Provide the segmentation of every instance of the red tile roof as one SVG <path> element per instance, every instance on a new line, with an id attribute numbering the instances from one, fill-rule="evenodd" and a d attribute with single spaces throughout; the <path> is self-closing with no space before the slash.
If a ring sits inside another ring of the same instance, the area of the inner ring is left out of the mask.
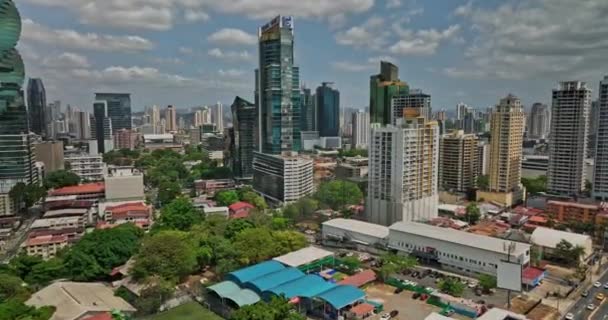
<path id="1" fill-rule="evenodd" d="M 31 238 L 29 238 L 26 242 L 26 246 L 31 246 L 49 244 L 60 243 L 69 241 L 67 235 L 45 235 L 47 236 L 42 236 Z"/>
<path id="2" fill-rule="evenodd" d="M 113 319 L 112 315 L 108 312 L 104 312 L 104 313 L 99 314 L 91 316 L 91 317 L 84 318 L 83 320 L 111 320 Z"/>
<path id="3" fill-rule="evenodd" d="M 233 204 L 229 206 L 229 210 L 232 211 L 236 211 L 244 209 L 253 209 L 254 207 L 254 206 L 246 202 L 241 201 Z"/>
<path id="4" fill-rule="evenodd" d="M 56 196 L 77 195 L 84 194 L 101 193 L 105 192 L 105 182 L 95 182 L 97 183 L 80 184 L 82 185 L 64 187 L 59 189 L 51 190 L 49 193 L 50 196 Z"/>
<path id="5" fill-rule="evenodd" d="M 523 270 L 522 277 L 524 279 L 531 279 L 529 280 L 535 279 L 542 275 L 545 271 L 546 270 L 534 267 L 528 267 Z"/>
<path id="6" fill-rule="evenodd" d="M 350 311 L 356 315 L 359 316 L 365 315 L 371 313 L 375 308 L 373 305 L 365 303 L 363 303 L 351 308 L 351 310 Z"/>
<path id="7" fill-rule="evenodd" d="M 358 287 L 360 287 L 366 284 L 376 280 L 376 275 L 374 271 L 372 270 L 365 270 L 361 272 L 346 278 L 338 283 L 340 285 L 352 285 Z"/>
<path id="8" fill-rule="evenodd" d="M 150 208 L 142 202 L 135 203 L 128 203 L 110 207 L 106 207 L 105 212 L 111 212 L 113 220 L 122 219 L 129 217 L 148 217 L 150 214 Z"/>
<path id="9" fill-rule="evenodd" d="M 544 217 L 540 216 L 531 216 L 528 221 L 531 222 L 539 223 L 543 224 L 548 222 L 548 219 Z"/>

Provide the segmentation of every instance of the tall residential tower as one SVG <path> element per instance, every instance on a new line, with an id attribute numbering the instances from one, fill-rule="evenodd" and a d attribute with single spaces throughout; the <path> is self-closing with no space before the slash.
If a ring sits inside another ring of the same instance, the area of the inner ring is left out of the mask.
<path id="1" fill-rule="evenodd" d="M 592 196 L 598 200 L 604 201 L 608 200 L 608 76 L 605 76 L 603 80 L 600 82 L 599 91 L 598 110 L 599 108 L 599 119 L 596 119 L 597 128 L 596 135 L 596 140 L 594 177 L 592 185 L 593 189 Z"/>
<path id="2" fill-rule="evenodd" d="M 409 88 L 407 84 L 399 79 L 399 71 L 397 66 L 389 62 L 381 61 L 381 70 L 380 74 L 371 76 L 370 81 L 370 118 L 371 123 L 378 123 L 382 125 L 390 124 L 392 115 L 391 110 L 392 100 L 394 96 L 405 95 L 409 94 Z"/>
<path id="3" fill-rule="evenodd" d="M 28 109 L 30 120 L 30 130 L 36 134 L 41 136 L 46 137 L 46 129 L 47 125 L 46 116 L 46 92 L 42 80 L 38 78 L 30 78 L 28 82 L 27 93 Z"/>

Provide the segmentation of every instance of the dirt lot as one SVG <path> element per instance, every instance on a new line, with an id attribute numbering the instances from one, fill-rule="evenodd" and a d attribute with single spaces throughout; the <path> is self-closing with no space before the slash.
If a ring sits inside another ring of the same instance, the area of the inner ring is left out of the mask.
<path id="1" fill-rule="evenodd" d="M 384 304 L 384 309 L 386 313 L 392 310 L 399 310 L 399 316 L 395 319 L 404 320 L 424 320 L 427 316 L 433 312 L 441 312 L 440 308 L 430 305 L 423 301 L 411 299 L 413 293 L 409 291 L 404 291 L 399 294 L 393 294 L 396 288 L 394 287 L 382 284 L 378 284 L 365 288 L 368 299 L 379 302 Z M 380 318 L 380 314 L 375 316 L 367 319 L 375 320 Z M 466 319 L 468 318 L 463 318 L 455 317 L 458 319 Z"/>

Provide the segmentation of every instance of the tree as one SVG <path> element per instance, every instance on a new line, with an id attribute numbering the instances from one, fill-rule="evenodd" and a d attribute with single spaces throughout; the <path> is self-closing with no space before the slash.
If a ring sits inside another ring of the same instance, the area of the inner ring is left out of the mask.
<path id="1" fill-rule="evenodd" d="M 538 194 L 544 192 L 546 192 L 547 188 L 547 178 L 545 175 L 541 175 L 536 178 L 522 178 L 521 180 L 522 184 L 526 189 L 527 192 L 531 194 Z"/>
<path id="2" fill-rule="evenodd" d="M 157 313 L 163 303 L 173 295 L 173 285 L 165 281 L 153 279 L 154 284 L 142 290 L 140 296 L 135 299 L 133 303 L 137 311 L 137 316 L 145 316 Z"/>
<path id="3" fill-rule="evenodd" d="M 4 301 L 15 298 L 21 301 L 25 301 L 29 296 L 29 292 L 27 288 L 23 286 L 23 281 L 19 277 L 12 275 L 4 274 L 0 273 L 0 301 Z"/>
<path id="4" fill-rule="evenodd" d="M 34 266 L 31 271 L 24 279 L 27 283 L 36 287 L 42 287 L 47 285 L 52 281 L 56 279 L 62 278 L 66 273 L 65 266 L 63 262 L 60 258 L 54 258 L 47 261 L 44 261 Z"/>
<path id="5" fill-rule="evenodd" d="M 466 208 L 466 212 L 463 220 L 468 222 L 470 224 L 475 224 L 480 220 L 481 216 L 480 210 L 475 202 L 472 202 L 468 204 Z"/>
<path id="6" fill-rule="evenodd" d="M 464 291 L 465 287 L 465 285 L 457 279 L 451 278 L 447 278 L 440 281 L 438 286 L 441 291 L 456 297 L 460 297 Z"/>
<path id="7" fill-rule="evenodd" d="M 17 183 L 9 192 L 10 198 L 16 203 L 25 205 L 26 208 L 30 208 L 37 202 L 46 195 L 46 190 L 42 187 L 37 184 L 31 184 L 27 185 L 24 183 Z"/>
<path id="8" fill-rule="evenodd" d="M 264 261 L 276 255 L 277 249 L 277 244 L 270 230 L 263 228 L 253 228 L 244 230 L 236 235 L 234 242 L 234 246 L 239 255 L 239 260 L 242 264 L 247 265 Z"/>
<path id="9" fill-rule="evenodd" d="M 380 277 L 385 280 L 392 274 L 400 272 L 415 267 L 417 264 L 417 260 L 411 256 L 403 255 L 399 255 L 391 253 L 385 253 L 380 258 L 382 265 L 380 269 Z"/>
<path id="10" fill-rule="evenodd" d="M 253 228 L 255 227 L 253 223 L 245 219 L 232 219 L 234 220 L 229 220 L 229 221 L 226 227 L 224 234 L 227 239 L 232 239 L 237 235 L 244 230 Z"/>
<path id="11" fill-rule="evenodd" d="M 247 191 L 247 192 L 240 194 L 240 200 L 246 202 L 247 202 L 253 205 L 257 208 L 263 210 L 268 208 L 268 206 L 266 202 L 263 197 L 256 193 L 252 191 Z"/>
<path id="12" fill-rule="evenodd" d="M 339 156 L 342 157 L 357 157 L 355 156 L 367 157 L 368 155 L 368 150 L 366 149 L 351 149 L 349 150 L 340 150 L 339 152 Z"/>
<path id="13" fill-rule="evenodd" d="M 163 180 L 159 185 L 158 190 L 158 200 L 161 206 L 169 203 L 179 196 L 181 193 L 181 187 L 178 182 L 174 181 Z"/>
<path id="14" fill-rule="evenodd" d="M 316 198 L 322 203 L 335 210 L 340 210 L 349 205 L 355 205 L 360 203 L 363 198 L 363 195 L 357 184 L 350 182 L 338 180 L 323 183 L 316 194 Z"/>
<path id="15" fill-rule="evenodd" d="M 13 258 L 10 262 L 9 267 L 14 270 L 17 276 L 23 279 L 32 272 L 33 267 L 43 262 L 43 260 L 40 256 L 34 255 L 36 256 L 30 256 L 25 253 L 21 253 L 21 254 Z"/>
<path id="16" fill-rule="evenodd" d="M 45 307 L 37 308 L 30 306 L 25 305 L 23 302 L 17 299 L 10 299 L 1 303 L 0 304 L 0 320 L 49 320 L 55 311 L 55 307 Z"/>
<path id="17" fill-rule="evenodd" d="M 295 231 L 276 231 L 271 234 L 277 247 L 277 252 L 274 253 L 274 255 L 281 255 L 301 249 L 307 246 L 308 242 L 306 238 L 303 234 Z"/>
<path id="18" fill-rule="evenodd" d="M 585 248 L 579 245 L 575 246 L 571 243 L 564 239 L 562 239 L 556 246 L 554 253 L 557 259 L 561 260 L 566 264 L 572 266 L 577 266 L 580 264 L 581 260 L 585 253 Z"/>
<path id="19" fill-rule="evenodd" d="M 185 231 L 189 230 L 192 226 L 201 222 L 202 218 L 201 214 L 196 209 L 188 198 L 182 197 L 178 197 L 162 208 L 159 220 L 155 226 L 158 229 L 171 229 Z"/>
<path id="20" fill-rule="evenodd" d="M 70 171 L 62 170 L 58 170 L 60 171 L 55 171 L 50 173 L 45 177 L 44 181 L 44 185 L 46 189 L 54 189 L 69 186 L 78 185 L 80 182 L 80 177 L 74 173 Z"/>
<path id="21" fill-rule="evenodd" d="M 487 190 L 489 187 L 489 176 L 487 175 L 482 175 L 477 177 L 477 185 L 478 189 L 483 190 Z"/>
<path id="22" fill-rule="evenodd" d="M 133 269 L 133 276 L 140 281 L 149 277 L 157 276 L 172 283 L 177 283 L 179 280 L 195 271 L 197 266 L 197 254 L 196 245 L 188 233 L 180 231 L 162 231 L 145 239 L 137 256 Z"/>
<path id="23" fill-rule="evenodd" d="M 490 275 L 484 274 L 479 277 L 479 284 L 484 291 L 487 292 L 497 287 L 497 281 L 496 277 Z"/>
<path id="24" fill-rule="evenodd" d="M 255 304 L 242 307 L 237 310 L 231 315 L 230 320 L 305 320 L 306 317 L 295 312 L 294 307 L 284 297 L 273 297 L 270 302 L 266 302 L 262 301 Z"/>
<path id="25" fill-rule="evenodd" d="M 226 191 L 221 191 L 217 193 L 216 194 L 214 198 L 219 206 L 229 206 L 239 201 L 239 197 L 237 192 L 232 190 L 228 190 Z"/>
<path id="26" fill-rule="evenodd" d="M 360 260 L 355 256 L 348 256 L 350 257 L 345 257 L 340 260 L 341 264 L 345 266 L 347 270 L 351 273 L 354 273 L 356 269 L 360 268 L 362 264 Z"/>

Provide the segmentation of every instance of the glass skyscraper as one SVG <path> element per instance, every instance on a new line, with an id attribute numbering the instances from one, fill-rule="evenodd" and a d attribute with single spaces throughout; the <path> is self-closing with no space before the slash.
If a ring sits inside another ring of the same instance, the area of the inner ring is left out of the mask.
<path id="1" fill-rule="evenodd" d="M 22 87 L 25 76 L 24 64 L 19 53 L 15 48 L 21 34 L 21 18 L 12 0 L 0 0 L 0 127 L 0 181 L 6 190 L 18 182 L 37 183 L 38 178 L 34 160 L 35 158 L 31 142 L 27 109 L 25 104 Z"/>
<path id="2" fill-rule="evenodd" d="M 233 172 L 236 178 L 245 180 L 253 178 L 253 154 L 256 144 L 255 140 L 256 132 L 257 115 L 255 105 L 237 96 L 234 101 L 231 107 L 232 112 L 233 126 L 232 156 L 233 162 Z"/>
<path id="3" fill-rule="evenodd" d="M 45 88 L 41 79 L 37 78 L 30 78 L 28 82 L 27 93 L 28 110 L 30 119 L 30 130 L 40 136 L 46 136 L 46 123 L 47 123 L 45 114 L 46 102 L 46 95 Z"/>
<path id="4" fill-rule="evenodd" d="M 317 115 L 316 104 L 310 88 L 302 87 L 301 94 L 301 107 L 300 124 L 301 131 L 317 131 Z"/>
<path id="5" fill-rule="evenodd" d="M 381 70 L 380 74 L 371 76 L 370 81 L 370 119 L 371 123 L 378 123 L 382 125 L 386 125 L 391 123 L 391 106 L 393 97 L 401 95 L 407 95 L 409 92 L 409 87 L 406 83 L 399 80 L 398 67 L 391 63 L 385 61 L 381 61 Z"/>
<path id="6" fill-rule="evenodd" d="M 113 131 L 117 131 L 123 129 L 132 129 L 131 114 L 131 103 L 130 94 L 124 93 L 95 93 L 95 101 L 107 101 L 107 111 L 108 117 L 111 119 Z"/>
<path id="7" fill-rule="evenodd" d="M 340 92 L 332 87 L 333 84 L 328 82 L 323 82 L 316 90 L 316 97 L 319 116 L 318 119 L 318 129 L 320 137 L 340 137 Z"/>
<path id="8" fill-rule="evenodd" d="M 259 68 L 256 72 L 256 105 L 259 111 L 260 137 L 259 151 L 268 154 L 279 154 L 290 151 L 297 151 L 301 150 L 300 131 L 300 91 L 299 68 L 294 66 L 294 30 L 292 17 L 278 16 L 259 29 Z"/>

